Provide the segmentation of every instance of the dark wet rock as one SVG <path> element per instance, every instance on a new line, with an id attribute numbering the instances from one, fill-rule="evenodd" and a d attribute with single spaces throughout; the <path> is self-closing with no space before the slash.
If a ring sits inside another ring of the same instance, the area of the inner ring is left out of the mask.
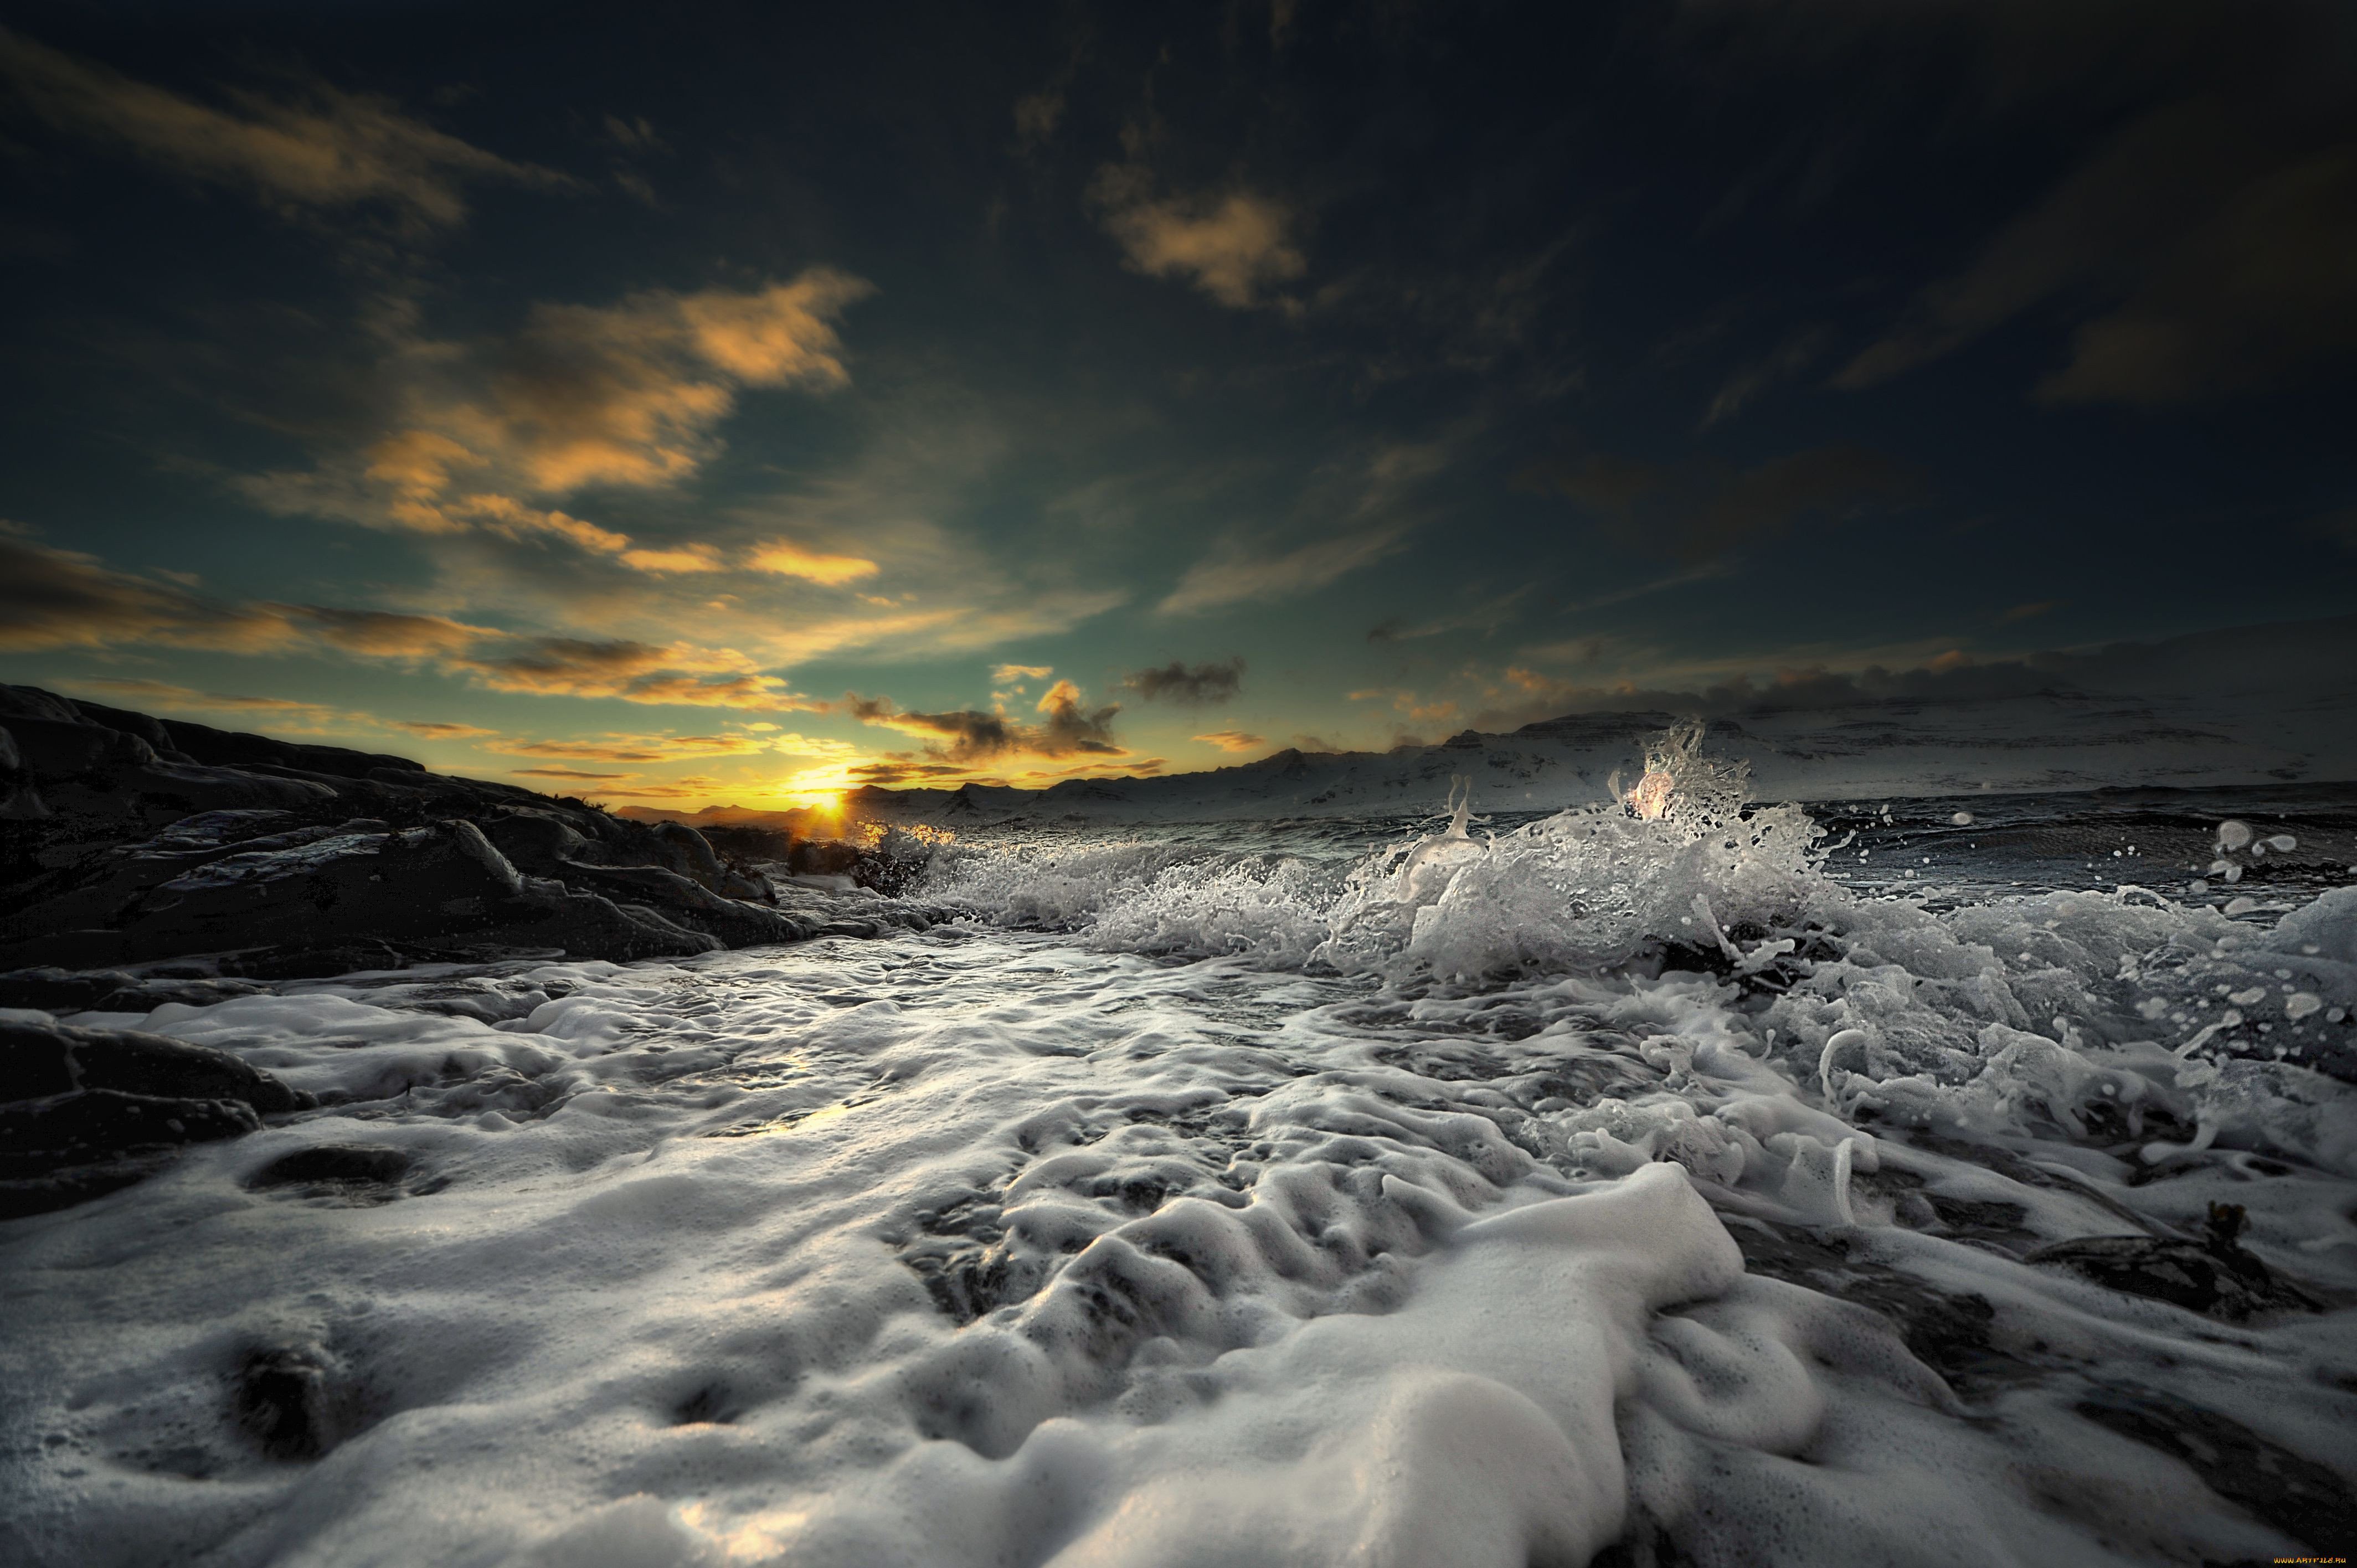
<path id="1" fill-rule="evenodd" d="M 381 768 L 399 775 L 425 774 L 423 766 L 410 759 L 329 746 L 286 742 L 248 733 L 224 731 L 186 721 L 151 721 L 166 731 L 174 746 L 196 762 L 210 766 L 234 768 L 274 766 L 338 778 L 370 779 Z"/>
<path id="2" fill-rule="evenodd" d="M 122 1152 L 79 1165 L 41 1163 L 37 1166 L 16 1161 L 0 1153 L 0 1221 L 64 1209 L 132 1186 L 168 1167 L 178 1157 L 178 1144 L 147 1146 Z"/>
<path id="3" fill-rule="evenodd" d="M 68 699 L 38 687 L 12 684 L 0 684 L 0 725 L 29 719 L 70 724 L 82 721 L 78 706 Z"/>
<path id="4" fill-rule="evenodd" d="M 303 1463 L 322 1457 L 361 1426 L 357 1394 L 342 1367 L 323 1350 L 313 1347 L 264 1348 L 248 1353 L 240 1362 L 232 1380 L 231 1408 L 235 1421 L 267 1458 Z"/>
<path id="5" fill-rule="evenodd" d="M 1992 1304 L 1978 1294 L 1953 1295 L 1899 1269 L 1855 1256 L 1850 1240 L 1774 1224 L 1749 1216 L 1721 1214 L 1750 1272 L 1799 1284 L 1873 1310 L 1893 1323 L 1910 1353 L 1965 1398 L 1996 1387 L 2036 1379 L 2039 1369 L 2024 1358 L 1998 1348 L 1990 1336 L 1996 1314 Z"/>
<path id="6" fill-rule="evenodd" d="M 668 922 L 706 933 L 730 947 L 799 940 L 811 934 L 811 928 L 788 915 L 738 899 L 728 898 L 680 874 L 654 866 L 570 866 L 568 880 L 576 880 L 615 899 L 655 906 Z"/>
<path id="7" fill-rule="evenodd" d="M 708 1385 L 699 1389 L 683 1400 L 673 1412 L 673 1424 L 679 1425 L 734 1423 L 737 1412 L 726 1391 L 715 1385 Z"/>
<path id="8" fill-rule="evenodd" d="M 228 1052 L 151 1035 L 0 1020 L 0 1218 L 61 1208 L 141 1180 L 161 1168 L 186 1144 L 237 1137 L 262 1126 L 261 1116 L 304 1109 L 312 1100 Z"/>
<path id="9" fill-rule="evenodd" d="M 336 977 L 372 971 L 399 971 L 420 963 L 476 961 L 481 953 L 466 947 L 390 941 L 376 938 L 334 938 L 316 943 L 234 955 L 227 961 L 242 974 L 262 982 Z"/>
<path id="10" fill-rule="evenodd" d="M 264 987 L 251 981 L 227 977 L 139 975 L 121 971 L 70 971 L 49 966 L 0 972 L 0 1007 L 31 1009 L 55 1014 L 88 1011 L 145 1013 L 169 1003 L 198 1006 L 263 991 Z"/>
<path id="11" fill-rule="evenodd" d="M 66 703 L 79 721 L 135 736 L 148 745 L 163 760 L 186 764 L 197 764 L 202 760 L 181 750 L 164 722 L 148 714 L 78 699 L 66 699 Z"/>
<path id="12" fill-rule="evenodd" d="M 807 840 L 794 844 L 787 862 L 793 874 L 806 875 L 849 875 L 859 863 L 859 847 L 847 842 L 834 840 Z"/>
<path id="13" fill-rule="evenodd" d="M 2214 1492 L 2317 1552 L 2338 1552 L 2357 1537 L 2357 1494 L 2332 1470 L 2271 1443 L 2234 1421 L 2156 1389 L 2101 1386 L 2073 1405 L 2075 1413 L 2118 1434 L 2171 1455 L 2194 1472 Z"/>
<path id="14" fill-rule="evenodd" d="M 1028 1300 L 1043 1287 L 1050 1270 L 1044 1261 L 1015 1256 L 1003 1241 L 944 1250 L 917 1249 L 903 1259 L 919 1276 L 939 1309 L 962 1327 L 1003 1306 Z"/>
<path id="15" fill-rule="evenodd" d="M 415 1160 L 407 1151 L 382 1144 L 323 1144 L 296 1151 L 274 1160 L 245 1180 L 249 1189 L 264 1190 L 282 1187 L 327 1186 L 390 1188 L 410 1171 Z"/>
<path id="16" fill-rule="evenodd" d="M 234 1100 L 177 1099 L 92 1089 L 0 1105 L 0 1218 L 13 1218 L 61 1208 L 145 1178 L 168 1163 L 173 1153 L 185 1144 L 233 1138 L 259 1129 L 262 1122 L 250 1106 Z"/>
<path id="17" fill-rule="evenodd" d="M 776 889 L 756 867 L 723 857 L 700 832 L 676 822 L 628 821 L 581 802 L 497 783 L 436 775 L 402 757 L 231 732 L 68 699 L 27 686 L 0 688 L 0 1005 L 133 1010 L 177 1000 L 200 1004 L 239 991 L 241 983 L 517 955 L 641 960 L 831 934 L 868 935 L 890 921 L 780 911 Z M 210 970 L 178 988 L 156 984 L 157 961 L 201 956 Z M 862 851 L 836 845 L 826 855 L 856 863 Z"/>
<path id="18" fill-rule="evenodd" d="M 202 1007 L 239 996 L 260 993 L 267 988 L 250 981 L 229 977 L 176 978 L 156 976 L 137 978 L 102 995 L 92 1007 L 97 1011 L 121 1013 L 145 1013 L 167 1004 Z"/>
<path id="19" fill-rule="evenodd" d="M 2241 1206 L 2212 1204 L 2203 1238 L 2199 1242 L 2142 1236 L 2097 1237 L 2058 1243 L 2029 1253 L 2025 1262 L 2062 1266 L 2107 1288 L 2164 1301 L 2226 1321 L 2239 1321 L 2269 1310 L 2319 1310 L 2319 1304 L 2271 1272 L 2263 1261 L 2241 1246 L 2238 1238 L 2246 1218 Z"/>
<path id="20" fill-rule="evenodd" d="M 593 863 L 597 854 L 594 841 L 554 811 L 521 811 L 482 824 L 486 837 L 512 865 L 535 875 L 556 875 L 566 865 Z"/>
<path id="21" fill-rule="evenodd" d="M 96 1006 L 101 1000 L 137 983 L 135 977 L 125 972 L 106 970 L 71 971 L 54 966 L 43 966 L 0 972 L 0 1007 L 36 1010 L 55 1014 L 88 1010 Z"/>
<path id="22" fill-rule="evenodd" d="M 109 1090 L 148 1098 L 234 1101 L 264 1114 L 303 1109 L 310 1101 L 230 1052 L 139 1032 L 99 1030 L 19 1021 L 0 1021 L 0 1100 L 17 1101 L 85 1090 Z"/>
<path id="23" fill-rule="evenodd" d="M 51 815 L 160 823 L 198 811 L 224 809 L 302 807 L 332 796 L 332 790 L 296 780 L 255 776 L 246 771 L 169 759 L 137 734 L 93 724 L 68 705 L 69 718 L 12 714 L 4 720 L 22 775 L 29 775 Z"/>
<path id="24" fill-rule="evenodd" d="M 651 919 L 553 883 L 530 886 L 471 822 L 459 819 L 397 832 L 368 831 L 376 824 L 345 824 L 362 831 L 274 835 L 264 844 L 174 864 L 175 875 L 135 891 L 112 910 L 106 926 L 71 924 L 94 917 L 86 888 L 25 911 L 5 925 L 22 958 L 69 965 L 95 953 L 101 961 L 267 946 L 294 951 L 354 939 L 449 945 L 495 934 L 515 943 L 631 958 L 706 951 L 716 944 L 659 917 Z M 32 933 L 45 918 L 65 927 L 46 936 Z"/>
<path id="25" fill-rule="evenodd" d="M 81 1164 L 135 1149 L 220 1140 L 259 1129 L 261 1121 L 249 1106 L 232 1100 L 202 1100 L 151 1096 L 104 1089 L 91 1089 L 0 1105 L 0 1160 L 8 1163 L 10 1175 L 34 1174 L 27 1163 Z"/>
<path id="26" fill-rule="evenodd" d="M 38 820 L 52 815 L 48 807 L 39 799 L 35 778 L 24 761 L 11 731 L 0 726 L 0 822 Z"/>

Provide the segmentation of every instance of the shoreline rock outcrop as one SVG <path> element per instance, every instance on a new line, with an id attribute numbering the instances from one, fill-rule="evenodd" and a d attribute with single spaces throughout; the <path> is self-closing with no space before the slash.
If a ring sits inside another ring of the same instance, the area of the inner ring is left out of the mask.
<path id="1" fill-rule="evenodd" d="M 573 957 L 628 961 L 930 924 L 928 911 L 857 890 L 847 897 L 795 883 L 807 861 L 857 873 L 865 853 L 853 844 L 780 844 L 775 882 L 756 857 L 725 856 L 690 826 L 622 819 L 591 804 L 483 780 L 434 774 L 407 758 L 228 731 L 68 698 L 38 688 L 0 684 L 0 1219 L 66 1207 L 144 1179 L 191 1144 L 240 1136 L 310 1102 L 232 1054 L 138 1032 L 73 1027 L 55 1015 L 146 1013 L 168 1002 L 199 1005 L 269 989 L 277 982 L 430 963 Z M 908 868 L 880 862 L 865 886 L 897 892 Z M 298 1169 L 280 1175 L 296 1184 L 319 1176 Z"/>
<path id="2" fill-rule="evenodd" d="M 833 912 L 780 908 L 777 887 L 759 868 L 726 860 L 692 827 L 624 820 L 587 803 L 492 782 L 436 774 L 405 758 L 232 732 L 74 700 L 30 686 L 0 686 L 0 1005 L 35 1005 L 71 992 L 123 992 L 126 984 L 286 978 L 427 962 L 554 953 L 625 961 L 874 929 Z M 66 984 L 48 972 L 105 972 L 111 983 Z M 178 972 L 134 976 L 124 972 L 161 964 Z"/>

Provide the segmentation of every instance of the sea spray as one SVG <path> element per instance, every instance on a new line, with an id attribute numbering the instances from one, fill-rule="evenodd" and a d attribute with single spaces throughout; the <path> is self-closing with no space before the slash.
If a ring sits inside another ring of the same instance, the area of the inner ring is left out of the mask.
<path id="1" fill-rule="evenodd" d="M 1866 896 L 1830 875 L 1799 811 L 1746 801 L 1695 782 L 1513 826 L 1481 822 L 1462 787 L 1443 822 L 1186 830 L 1111 843 L 1068 833 L 933 847 L 917 898 L 964 911 L 947 927 L 643 964 L 513 962 L 285 983 L 268 994 L 81 1020 L 223 1046 L 320 1097 L 322 1107 L 76 1209 L 2 1228 L 0 1537 L 35 1561 L 363 1564 L 384 1557 L 491 1563 L 1237 1563 L 1640 1561 L 2241 1561 L 2324 1551 L 2357 1494 L 2347 1455 L 2357 1357 L 2343 1301 L 2357 1296 L 2351 1090 L 2333 1078 L 2357 998 L 2357 888 L 2291 897 L 2254 861 L 2241 915 L 2129 888 Z M 317 1460 L 274 1458 L 239 1420 L 248 1368 L 314 1368 L 342 1421 Z M 285 1187 L 264 1178 L 294 1155 L 361 1146 L 398 1150 L 408 1172 L 393 1188 Z M 2136 1270 L 2223 1260 L 2270 1286 L 2214 1302 L 2138 1294 Z"/>

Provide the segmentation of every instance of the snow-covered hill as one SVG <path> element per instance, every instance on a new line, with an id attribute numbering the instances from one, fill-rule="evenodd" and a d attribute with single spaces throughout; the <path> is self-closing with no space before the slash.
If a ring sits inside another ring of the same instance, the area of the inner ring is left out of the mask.
<path id="1" fill-rule="evenodd" d="M 1471 778 L 1478 810 L 1550 810 L 1601 798 L 1613 773 L 1635 768 L 1648 738 L 1688 714 L 1710 717 L 1706 749 L 1749 759 L 1760 798 L 1821 801 L 2138 786 L 2196 787 L 2357 779 L 2357 618 L 2201 633 L 2160 642 L 1898 675 L 1811 677 L 1784 688 L 1694 694 L 1690 702 L 1631 700 L 1631 710 L 1570 714 L 1495 735 L 1466 730 L 1437 745 L 1374 752 L 1281 752 L 1243 766 L 1149 778 L 1071 779 L 1042 790 L 973 784 L 957 789 L 860 789 L 846 801 L 862 818 L 889 822 L 1200 820 L 1377 814 L 1437 807 L 1456 775 Z M 708 821 L 758 820 L 764 814 L 720 809 Z"/>

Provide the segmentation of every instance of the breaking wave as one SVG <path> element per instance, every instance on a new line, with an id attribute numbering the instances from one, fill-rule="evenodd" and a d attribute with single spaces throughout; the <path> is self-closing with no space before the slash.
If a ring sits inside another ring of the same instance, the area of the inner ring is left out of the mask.
<path id="1" fill-rule="evenodd" d="M 1443 821 L 1393 837 L 1381 825 L 963 839 L 937 848 L 908 897 L 962 917 L 925 929 L 642 964 L 533 963 L 287 983 L 274 993 L 76 1020 L 223 1046 L 322 1100 L 318 1112 L 189 1155 L 142 1187 L 1 1230 L 0 1549 L 34 1562 L 601 1564 L 1278 1565 L 2247 1561 L 2335 1548 L 2357 1506 L 2345 1434 L 2357 1421 L 2357 886 L 2282 897 L 2248 875 L 2223 903 L 2127 886 L 1948 897 L 1873 890 L 1836 875 L 1851 845 L 1671 735 L 1609 800 L 1522 822 L 1481 822 L 1462 791 Z M 257 1451 L 234 1403 L 258 1368 L 288 1385 L 307 1460 Z M 265 1174 L 319 1148 L 384 1177 L 289 1188 Z M 2221 831 L 2206 876 L 2281 857 L 2287 835 Z"/>

